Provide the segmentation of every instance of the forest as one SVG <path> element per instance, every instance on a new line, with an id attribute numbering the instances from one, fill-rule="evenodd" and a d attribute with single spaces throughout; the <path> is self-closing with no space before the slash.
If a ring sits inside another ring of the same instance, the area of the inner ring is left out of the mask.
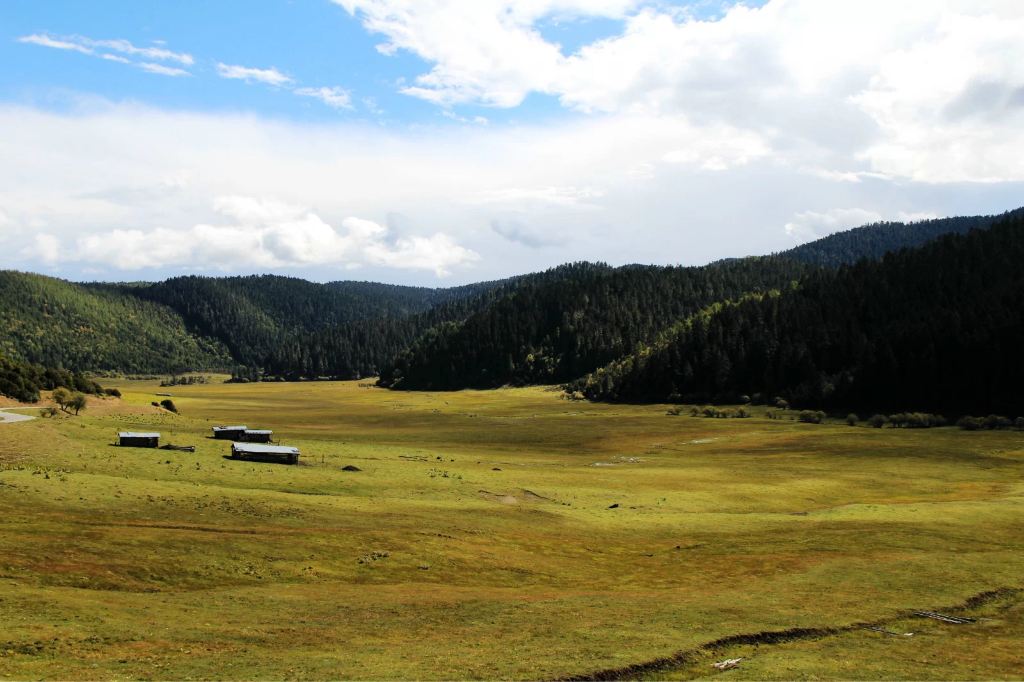
<path id="1" fill-rule="evenodd" d="M 959 387 L 962 395 L 985 395 L 984 404 L 1000 404 L 1007 396 L 986 388 L 993 379 L 988 357 L 977 357 L 978 372 L 944 371 L 948 386 L 925 382 L 878 398 L 872 380 L 911 381 L 934 362 L 949 364 L 954 353 L 973 352 L 1016 338 L 992 320 L 1021 318 L 1012 298 L 991 299 L 1012 273 L 998 267 L 998 252 L 969 253 L 977 233 L 1001 219 L 1000 235 L 1020 221 L 1021 209 L 1001 216 L 958 217 L 909 223 L 880 223 L 838 233 L 773 255 L 729 259 L 702 266 L 609 265 L 581 262 L 504 280 L 447 288 L 410 287 L 355 281 L 320 283 L 273 275 L 230 277 L 185 276 L 154 283 L 75 283 L 28 273 L 0 271 L 0 321 L 9 332 L 0 340 L 0 351 L 12 362 L 83 372 L 176 374 L 196 370 L 230 371 L 238 380 L 378 377 L 382 387 L 410 390 L 442 390 L 569 382 L 589 398 L 607 400 L 726 400 L 738 393 L 773 392 L 812 407 L 887 401 L 895 407 L 955 407 L 956 398 L 935 399 L 933 391 Z M 941 265 L 903 266 L 904 259 L 936 258 L 935 249 L 943 250 Z M 988 295 L 953 278 L 953 272 L 969 283 L 985 277 Z M 957 344 L 943 340 L 949 329 L 957 330 Z"/>
<path id="2" fill-rule="evenodd" d="M 1024 345 L 1024 217 L 1018 212 L 989 229 L 945 236 L 919 248 L 890 253 L 878 261 L 864 260 L 837 270 L 823 269 L 810 273 L 797 285 L 767 296 L 748 296 L 712 307 L 674 325 L 653 342 L 573 383 L 572 388 L 590 399 L 632 402 L 738 402 L 741 396 L 780 397 L 801 407 L 892 409 L 912 408 L 947 413 L 1024 412 L 1021 390 L 1024 368 L 1016 359 Z"/>

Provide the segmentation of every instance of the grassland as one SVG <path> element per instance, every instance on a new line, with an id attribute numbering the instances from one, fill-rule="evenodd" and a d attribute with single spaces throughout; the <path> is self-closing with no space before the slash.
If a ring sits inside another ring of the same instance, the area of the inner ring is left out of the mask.
<path id="1" fill-rule="evenodd" d="M 664 406 L 616 406 L 562 401 L 548 389 L 404 394 L 347 383 L 180 386 L 162 390 L 152 382 L 120 382 L 125 399 L 95 402 L 80 416 L 0 425 L 0 677 L 81 679 L 314 678 L 556 678 L 619 669 L 686 651 L 692 654 L 639 673 L 649 677 L 989 679 L 1024 677 L 1024 597 L 1008 588 L 1024 588 L 1024 436 L 1015 432 L 966 433 L 950 428 L 923 431 L 801 424 L 786 420 L 715 420 L 666 415 Z M 274 429 L 281 442 L 302 447 L 304 465 L 292 467 L 225 460 L 227 444 L 207 438 L 211 424 L 239 422 Z M 161 430 L 165 442 L 197 445 L 196 453 L 112 447 L 115 430 Z M 813 631 L 777 644 L 730 643 L 701 649 L 721 637 L 795 629 Z M 988 619 L 957 626 L 909 617 L 911 610 L 954 608 Z M 172 391 L 180 416 L 150 407 L 156 391 Z M 732 655 L 745 657 L 739 668 L 719 674 L 709 663 Z M 865 621 L 913 637 L 849 628 Z M 973 595 L 999 589 L 993 597 L 965 604 Z"/>

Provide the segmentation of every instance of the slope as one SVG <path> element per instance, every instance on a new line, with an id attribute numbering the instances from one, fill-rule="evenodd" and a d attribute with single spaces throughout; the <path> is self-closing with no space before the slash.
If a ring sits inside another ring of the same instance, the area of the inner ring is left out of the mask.
<path id="1" fill-rule="evenodd" d="M 943 411 L 950 414 L 969 412 L 1022 413 L 1024 404 L 1019 388 L 1024 380 L 1024 368 L 1016 359 L 1024 342 L 1024 214 L 1015 213 L 989 229 L 945 236 L 916 250 L 907 249 L 876 261 L 863 261 L 836 271 L 824 270 L 810 274 L 800 286 L 776 296 L 751 297 L 678 325 L 657 343 L 595 372 L 572 386 L 590 399 L 629 401 L 687 401 L 730 400 L 741 394 L 780 395 L 801 406 Z"/>

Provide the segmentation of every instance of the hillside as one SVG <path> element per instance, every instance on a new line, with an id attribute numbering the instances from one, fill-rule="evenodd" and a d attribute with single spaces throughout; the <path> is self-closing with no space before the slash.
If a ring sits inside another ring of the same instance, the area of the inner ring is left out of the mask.
<path id="1" fill-rule="evenodd" d="M 625 401 L 734 401 L 739 394 L 781 396 L 801 406 L 940 411 L 1018 413 L 1024 410 L 1021 392 L 1024 370 L 1016 359 L 1024 343 L 1024 215 L 1016 212 L 987 230 L 975 230 L 966 235 L 948 235 L 915 250 L 905 250 L 873 261 L 812 273 L 798 286 L 775 296 L 754 297 L 707 312 L 677 325 L 653 345 L 612 363 L 572 385 L 590 399 Z"/>
<path id="2" fill-rule="evenodd" d="M 880 259 L 887 253 L 920 246 L 946 234 L 965 234 L 974 229 L 984 229 L 1001 219 L 1022 214 L 1024 208 L 998 215 L 950 217 L 906 223 L 900 222 L 886 222 L 868 225 L 836 233 L 776 254 L 809 264 L 830 267 L 853 264 L 864 258 Z"/>
<path id="3" fill-rule="evenodd" d="M 881 256 L 889 250 L 925 243 L 942 234 L 989 226 L 994 217 L 976 216 L 905 224 L 889 223 L 856 228 L 773 256 L 727 260 L 700 267 L 625 266 L 616 269 L 603 264 L 577 263 L 505 280 L 447 288 L 413 287 L 354 281 L 320 283 L 273 275 L 234 277 L 175 277 L 159 283 L 81 284 L 16 272 L 0 272 L 0 319 L 9 331 L 0 346 L 10 357 L 52 367 L 139 373 L 231 368 L 243 376 L 352 378 L 380 374 L 382 385 L 405 389 L 449 389 L 570 381 L 653 342 L 659 333 L 712 303 L 781 287 L 818 269 Z"/>
<path id="4" fill-rule="evenodd" d="M 426 390 L 496 387 L 507 384 L 549 383 L 573 379 L 631 351 L 666 326 L 712 302 L 749 292 L 781 286 L 804 274 L 810 267 L 787 259 L 767 257 L 746 259 L 702 267 L 629 266 L 617 268 L 587 263 L 569 265 L 523 280 L 515 290 L 461 322 L 450 322 L 431 329 L 381 373 L 380 385 L 403 389 Z"/>
<path id="5" fill-rule="evenodd" d="M 866 226 L 837 234 L 770 257 L 723 260 L 703 267 L 683 268 L 632 266 L 614 269 L 586 263 L 552 270 L 547 277 L 531 276 L 507 297 L 461 321 L 455 320 L 429 330 L 381 372 L 380 385 L 402 389 L 445 390 L 570 381 L 652 342 L 659 332 L 712 303 L 784 286 L 823 267 L 830 268 L 864 259 L 877 259 L 894 250 L 924 244 L 944 234 L 991 226 L 996 216 L 973 216 L 909 223 L 889 223 Z"/>
<path id="6" fill-rule="evenodd" d="M 6 331 L 0 339 L 0 351 L 13 359 L 51 367 L 86 370 L 112 370 L 137 373 L 170 372 L 231 366 L 231 357 L 224 345 L 216 341 L 191 334 L 175 312 L 163 306 L 127 295 L 113 287 L 81 285 L 39 275 L 10 271 L 0 271 L 0 327 Z"/>

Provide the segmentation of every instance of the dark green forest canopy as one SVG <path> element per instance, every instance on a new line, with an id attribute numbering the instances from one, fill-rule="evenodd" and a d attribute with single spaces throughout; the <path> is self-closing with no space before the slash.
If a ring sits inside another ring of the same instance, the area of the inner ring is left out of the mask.
<path id="1" fill-rule="evenodd" d="M 575 263 L 512 279 L 448 288 L 408 287 L 368 282 L 343 281 L 320 284 L 296 278 L 267 275 L 240 277 L 177 277 L 158 283 L 78 284 L 27 273 L 0 272 L 0 350 L 12 361 L 73 370 L 136 373 L 177 373 L 193 370 L 236 370 L 241 376 L 294 378 L 313 377 L 349 378 L 380 375 L 382 385 L 410 389 L 446 389 L 570 381 L 643 348 L 651 347 L 688 317 L 713 304 L 757 292 L 788 288 L 795 279 L 811 286 L 820 270 L 931 241 L 937 236 L 992 224 L 993 216 L 867 226 L 831 236 L 773 256 L 734 259 L 699 267 L 628 266 L 616 268 L 601 264 Z"/>
<path id="2" fill-rule="evenodd" d="M 1024 367 L 1017 358 L 1024 343 L 1024 216 L 1019 211 L 989 229 L 945 236 L 922 247 L 889 254 L 879 261 L 864 260 L 837 270 L 822 269 L 807 275 L 799 286 L 775 296 L 751 297 L 676 325 L 649 347 L 613 362 L 571 385 L 590 399 L 637 402 L 656 401 L 735 401 L 741 393 L 781 396 L 800 406 L 932 410 L 950 413 L 977 412 L 1024 413 Z"/>

